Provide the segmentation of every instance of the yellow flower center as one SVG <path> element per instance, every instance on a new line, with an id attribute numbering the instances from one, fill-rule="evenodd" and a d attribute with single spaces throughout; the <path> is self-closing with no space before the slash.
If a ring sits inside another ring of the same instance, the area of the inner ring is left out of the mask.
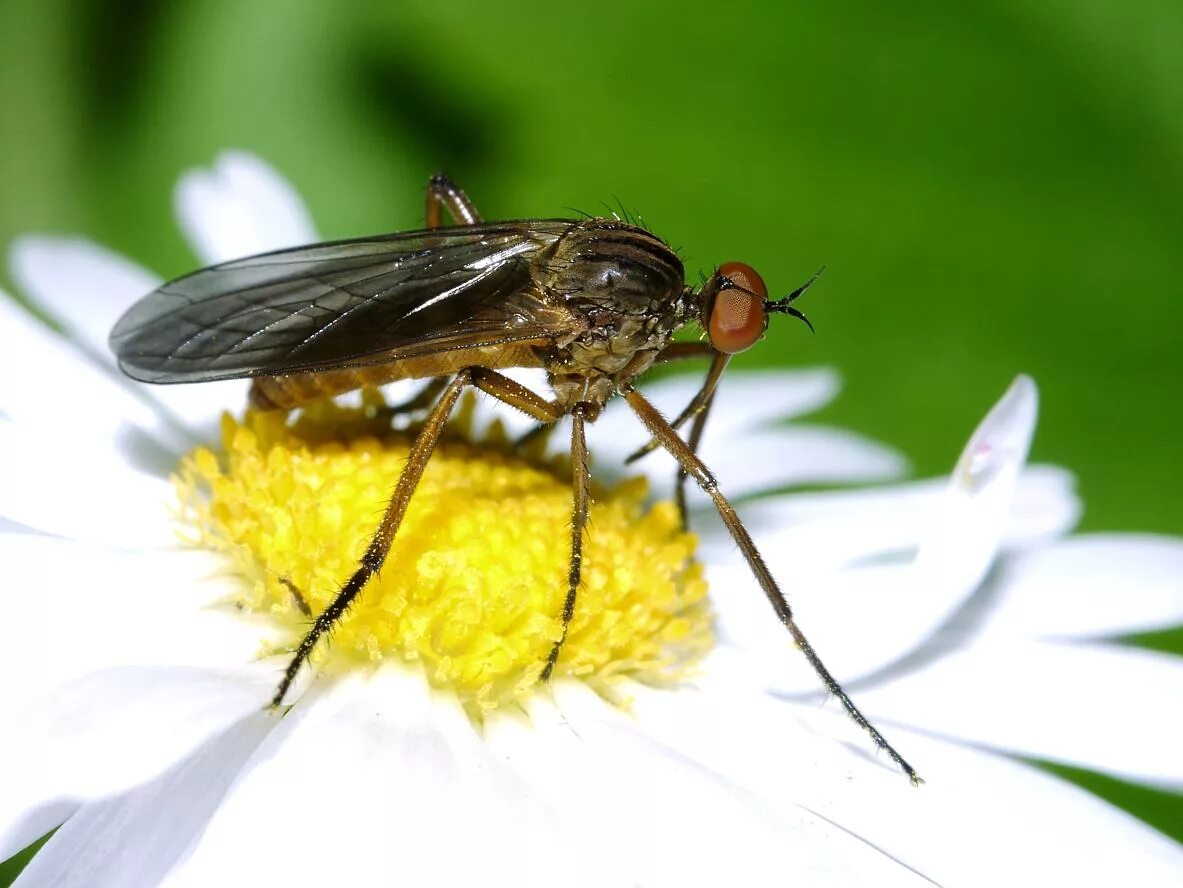
<path id="1" fill-rule="evenodd" d="M 327 642 L 320 643 L 313 661 L 334 666 L 392 660 L 419 661 L 432 685 L 453 688 L 473 716 L 533 693 L 551 647 L 561 634 L 561 612 L 567 589 L 572 498 L 569 463 L 515 455 L 497 423 L 478 440 L 471 440 L 471 404 L 463 407 L 430 460 L 379 576 L 372 578 Z M 221 455 L 202 447 L 184 458 L 176 479 L 184 518 L 200 531 L 194 542 L 221 551 L 241 580 L 234 605 L 269 615 L 287 629 L 292 650 L 316 615 L 331 602 L 365 550 L 409 453 L 410 434 L 391 430 L 378 395 L 367 392 L 362 408 L 326 402 L 303 410 L 294 422 L 279 414 L 249 411 L 241 423 L 225 416 Z M 595 489 L 584 544 L 583 573 L 573 620 L 554 675 L 578 677 L 609 698 L 622 677 L 659 685 L 678 680 L 713 644 L 710 609 L 700 565 L 693 560 L 695 537 L 681 530 L 674 505 L 664 501 L 645 511 L 646 482 L 635 478 L 609 490 Z"/>

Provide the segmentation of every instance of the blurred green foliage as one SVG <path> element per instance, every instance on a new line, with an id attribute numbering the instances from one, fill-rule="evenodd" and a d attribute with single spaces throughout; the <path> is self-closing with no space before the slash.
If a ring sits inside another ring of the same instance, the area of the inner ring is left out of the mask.
<path id="1" fill-rule="evenodd" d="M 1076 470 L 1087 505 L 1084 527 L 1183 532 L 1180 385 L 1183 380 L 1183 52 L 1183 9 L 1173 2 L 994 2 L 957 6 L 925 0 L 886 5 L 863 0 L 834 4 L 597 4 L 594 13 L 572 4 L 294 3 L 271 0 L 6 0 L 0 25 L 0 241 L 29 229 L 83 232 L 171 275 L 193 264 L 170 220 L 169 193 L 178 172 L 231 145 L 255 150 L 279 167 L 306 195 L 327 237 L 417 226 L 425 176 L 443 166 L 462 182 L 490 218 L 556 214 L 620 199 L 683 250 L 692 269 L 736 257 L 757 265 L 774 289 L 789 290 L 823 263 L 829 270 L 806 304 L 819 336 L 784 323 L 744 362 L 832 363 L 847 376 L 846 393 L 826 416 L 903 447 L 923 474 L 945 471 L 967 431 L 1018 370 L 1034 374 L 1044 396 L 1035 456 Z"/>
<path id="2" fill-rule="evenodd" d="M 804 302 L 819 335 L 782 321 L 742 363 L 833 364 L 846 376 L 845 394 L 822 417 L 898 445 L 923 475 L 947 471 L 968 431 L 1019 370 L 1036 377 L 1044 398 L 1034 456 L 1075 470 L 1086 505 L 1083 528 L 1183 532 L 1183 389 L 1183 7 L 1175 0 L 999 0 L 955 5 L 932 1 L 811 3 L 501 3 L 235 0 L 4 0 L 0 8 L 0 243 L 30 229 L 84 233 L 170 276 L 194 264 L 170 219 L 170 190 L 179 172 L 233 146 L 259 152 L 299 186 L 327 238 L 418 226 L 427 174 L 444 167 L 464 185 L 488 218 L 562 215 L 620 200 L 681 249 L 691 270 L 738 258 L 757 266 L 774 290 L 788 291 L 824 263 L 830 269 Z M 1108 784 L 1096 788 L 1183 837 L 1178 799 L 1136 797 Z"/>

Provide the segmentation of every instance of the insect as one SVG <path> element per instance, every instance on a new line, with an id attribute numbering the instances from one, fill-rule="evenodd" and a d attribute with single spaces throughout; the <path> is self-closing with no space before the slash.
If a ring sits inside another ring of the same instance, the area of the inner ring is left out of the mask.
<path id="1" fill-rule="evenodd" d="M 748 264 L 724 263 L 697 289 L 686 284 L 681 260 L 665 242 L 632 221 L 615 218 L 539 219 L 485 223 L 464 191 L 442 173 L 428 182 L 424 230 L 298 247 L 215 265 L 165 284 L 132 306 L 111 332 L 110 343 L 125 374 L 148 383 L 187 383 L 251 377 L 250 401 L 257 409 L 290 410 L 323 397 L 402 379 L 431 380 L 407 408 L 430 408 L 371 542 L 329 606 L 316 617 L 288 664 L 271 703 L 278 707 L 319 639 L 337 623 L 383 563 L 430 456 L 462 392 L 473 386 L 547 426 L 570 416 L 573 501 L 569 570 L 560 637 L 550 651 L 540 678 L 550 679 L 577 604 L 590 482 L 584 424 L 594 422 L 610 397 L 623 396 L 652 438 L 634 457 L 661 446 L 679 463 L 678 502 L 685 516 L 683 486 L 688 475 L 708 494 L 779 618 L 830 693 L 915 784 L 920 777 L 863 714 L 822 662 L 795 620 L 791 608 L 718 482 L 696 453 L 717 383 L 731 356 L 760 341 L 773 313 L 805 318 L 792 304 L 814 279 L 779 300 L 770 300 L 763 280 Z M 633 385 L 653 364 L 689 358 L 711 359 L 702 387 L 673 423 L 664 418 Z M 516 367 L 542 367 L 554 395 L 548 400 L 498 371 Z M 707 332 L 705 342 L 672 342 L 674 333 L 691 322 Z M 456 224 L 442 226 L 445 207 Z M 690 421 L 686 441 L 676 430 Z"/>

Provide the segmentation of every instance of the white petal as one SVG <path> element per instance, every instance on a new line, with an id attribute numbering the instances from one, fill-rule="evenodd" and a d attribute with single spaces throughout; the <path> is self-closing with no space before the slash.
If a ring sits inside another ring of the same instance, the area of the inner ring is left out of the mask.
<path id="1" fill-rule="evenodd" d="M 891 480 L 907 472 L 907 461 L 895 451 L 856 434 L 836 429 L 798 424 L 782 429 L 774 428 L 750 432 L 740 440 L 703 439 L 700 456 L 718 479 L 727 496 L 733 499 L 747 495 L 789 486 L 814 483 L 847 483 Z"/>
<path id="2" fill-rule="evenodd" d="M 752 371 L 727 371 L 720 381 L 711 410 L 708 427 L 719 437 L 738 434 L 745 429 L 780 422 L 817 411 L 833 401 L 841 390 L 841 378 L 835 369 L 822 367 L 793 370 Z M 699 387 L 702 380 L 680 376 L 662 383 L 659 391 L 679 413 Z M 676 385 L 681 391 L 668 393 L 667 383 L 671 389 Z"/>
<path id="3" fill-rule="evenodd" d="M 998 609 L 991 619 L 990 629 L 1033 638 L 1113 636 L 1183 625 L 1183 540 L 1171 537 L 1129 534 L 1095 534 L 1068 539 L 1050 547 L 1015 555 L 1004 562 L 1004 570 L 997 585 Z"/>
<path id="4" fill-rule="evenodd" d="M 890 557 L 903 557 L 915 552 L 932 521 L 949 482 L 944 479 L 934 479 L 862 489 L 790 494 L 743 503 L 739 509 L 742 520 L 778 571 L 785 560 L 788 569 L 808 563 L 814 571 Z M 1023 470 L 1004 532 L 1004 546 L 1018 549 L 1051 539 L 1069 530 L 1078 517 L 1079 503 L 1073 491 L 1072 475 L 1054 466 L 1034 466 Z M 704 536 L 702 560 L 730 560 L 735 549 L 729 538 L 713 532 Z M 706 522 L 694 527 L 706 532 Z"/>
<path id="5" fill-rule="evenodd" d="M 844 540 L 845 534 L 864 544 L 875 531 L 855 522 L 848 526 L 806 527 L 803 533 L 775 535 L 765 546 L 770 565 L 785 590 L 808 590 L 792 599 L 800 625 L 831 670 L 845 681 L 880 670 L 931 637 L 975 590 L 995 558 L 1008 514 L 1014 506 L 1015 491 L 1034 427 L 1037 398 L 1033 382 L 1020 376 L 973 434 L 944 493 L 930 505 L 914 563 L 860 564 L 839 571 L 832 568 L 851 552 Z M 720 619 L 727 639 L 758 652 L 777 689 L 800 690 L 804 674 L 798 661 L 786 661 L 788 643 L 771 641 L 770 628 L 755 620 L 750 611 L 724 611 Z M 900 502 L 904 512 L 915 508 L 916 500 Z M 726 585 L 738 585 L 735 572 L 724 578 Z"/>
<path id="6" fill-rule="evenodd" d="M 875 672 L 912 650 L 915 639 L 903 629 L 910 618 L 904 612 L 913 589 L 909 586 L 910 571 L 898 565 L 877 565 L 825 574 L 781 570 L 776 579 L 790 602 L 796 621 L 830 672 L 844 685 Z M 821 694 L 820 680 L 774 613 L 746 565 L 711 566 L 708 575 L 717 614 L 717 629 L 720 641 L 743 655 L 765 688 L 788 694 Z"/>
<path id="7" fill-rule="evenodd" d="M 801 370 L 759 372 L 739 371 L 725 373 L 720 382 L 707 427 L 706 439 L 729 444 L 744 438 L 749 430 L 817 410 L 833 400 L 840 387 L 839 375 L 828 367 Z M 622 459 L 647 440 L 644 428 L 623 399 L 613 399 L 596 423 L 594 432 L 595 448 L 605 463 L 613 463 Z M 689 373 L 645 383 L 643 393 L 668 418 L 673 419 L 690 401 L 701 385 L 702 377 Z M 651 456 L 636 465 L 639 470 L 658 471 L 650 463 L 656 464 L 657 458 Z"/>
<path id="8" fill-rule="evenodd" d="M 1013 507 L 1018 480 L 1026 460 L 1037 417 L 1038 397 L 1034 383 L 1029 377 L 1019 376 L 974 432 L 954 470 L 948 490 L 924 536 L 914 564 L 913 594 L 908 597 L 905 614 L 923 614 L 922 618 L 909 620 L 906 627 L 896 620 L 892 632 L 906 634 L 917 642 L 928 636 L 973 592 L 993 563 L 999 547 L 1007 517 Z"/>
<path id="9" fill-rule="evenodd" d="M 1025 764 L 901 732 L 900 739 L 923 765 L 929 782 L 917 792 L 918 797 L 931 792 L 935 800 L 917 798 L 912 810 L 919 810 L 919 817 L 899 816 L 898 806 L 888 797 L 866 806 L 861 798 L 847 797 L 841 819 L 874 843 L 907 859 L 926 858 L 925 870 L 938 884 L 992 887 L 1004 884 L 1098 886 L 1137 885 L 1143 888 L 1175 885 L 1183 868 L 1183 847 L 1144 823 L 1082 789 Z M 991 849 L 983 850 L 983 836 L 989 837 Z"/>
<path id="10" fill-rule="evenodd" d="M 201 261 L 211 265 L 259 253 L 315 242 L 318 237 L 308 211 L 294 188 L 272 168 L 254 155 L 236 150 L 220 154 L 211 170 L 195 169 L 185 173 L 174 194 L 178 222 Z"/>
<path id="11" fill-rule="evenodd" d="M 1083 506 L 1075 490 L 1075 478 L 1069 471 L 1057 466 L 1036 464 L 1027 466 L 1020 475 L 1014 501 L 1003 530 L 1002 547 L 1009 549 L 1026 547 L 1039 543 L 1046 543 L 1071 531 L 1078 523 Z"/>
<path id="12" fill-rule="evenodd" d="M 789 494 L 764 498 L 743 504 L 740 510 L 746 526 L 758 538 L 775 539 L 797 557 L 809 558 L 818 565 L 840 566 L 845 563 L 887 554 L 908 552 L 916 548 L 946 483 L 944 478 L 859 489 Z"/>
<path id="13" fill-rule="evenodd" d="M 794 495 L 743 504 L 739 512 L 796 613 L 797 620 L 830 669 L 844 682 L 868 675 L 910 652 L 950 618 L 949 601 L 942 595 L 920 595 L 907 557 L 931 522 L 946 485 L 928 481 L 873 490 Z M 710 567 L 708 572 L 721 640 L 748 653 L 769 687 L 788 693 L 808 693 L 817 690 L 817 680 L 773 614 L 730 538 L 716 532 L 704 535 L 700 556 Z M 1011 513 L 1012 545 L 1026 547 L 1068 528 L 1063 519 L 1076 513 L 1067 475 L 1053 468 L 1037 467 L 1023 473 Z M 1005 624 L 977 613 L 973 631 L 1005 631 Z M 1017 599 L 1007 592 L 1001 596 L 1002 605 Z"/>
<path id="14" fill-rule="evenodd" d="M 29 526 L 15 522 L 5 517 L 0 516 L 0 534 L 9 534 L 18 535 L 23 534 L 40 535 L 40 532 Z"/>
<path id="15" fill-rule="evenodd" d="M 146 386 L 121 375 L 108 345 L 108 336 L 118 317 L 137 300 L 161 284 L 160 279 L 126 259 L 82 239 L 30 236 L 19 239 L 12 248 L 13 273 L 24 290 L 60 325 L 81 355 L 59 356 L 72 351 L 51 332 L 34 329 L 29 336 L 26 325 L 13 330 L 14 341 L 54 356 L 39 359 L 52 366 L 71 390 L 103 384 L 111 398 L 75 397 L 73 404 L 102 405 L 109 422 L 130 415 L 149 428 L 166 427 L 166 438 L 186 448 L 217 433 L 217 419 L 222 410 L 238 408 L 245 402 L 247 380 L 233 380 L 190 386 Z M 55 405 L 57 416 L 68 417 L 59 400 L 45 397 L 48 386 L 43 373 L 31 378 L 26 374 L 16 379 L 28 379 L 39 403 Z M 13 350 L 8 361 L 27 360 L 29 352 Z M 145 407 L 167 415 L 145 419 Z"/>
<path id="16" fill-rule="evenodd" d="M 57 693 L 35 705 L 0 711 L 0 828 L 0 860 L 8 857 L 50 830 L 73 805 L 121 792 L 159 775 L 210 738 L 265 704 L 275 683 L 271 668 L 259 668 L 222 673 L 204 670 L 127 668 L 98 671 L 59 689 Z"/>
<path id="17" fill-rule="evenodd" d="M 253 766 L 231 793 L 191 859 L 167 882 L 171 886 L 261 880 L 270 883 L 367 883 L 397 860 L 399 881 L 445 885 L 493 884 L 552 885 L 557 871 L 565 884 L 602 886 L 703 884 L 711 874 L 757 875 L 771 871 L 808 872 L 815 884 L 838 884 L 835 875 L 873 877 L 882 884 L 915 884 L 910 874 L 848 834 L 802 811 L 772 828 L 758 800 L 731 792 L 725 783 L 635 735 L 604 726 L 573 702 L 570 725 L 555 710 L 547 725 L 532 727 L 518 716 L 495 716 L 483 743 L 455 706 L 427 696 L 421 680 L 389 672 L 367 684 L 355 678 L 301 700 L 259 751 Z M 340 854 L 276 854 L 312 822 L 320 847 L 342 849 Z"/>
<path id="18" fill-rule="evenodd" d="M 610 849 L 608 857 L 617 878 L 611 884 L 677 885 L 765 884 L 775 872 L 774 884 L 919 884 L 917 875 L 853 834 L 806 808 L 787 803 L 754 787 L 737 787 L 719 773 L 685 755 L 677 738 L 658 739 L 647 732 L 646 725 L 609 706 L 580 684 L 564 683 L 555 688 L 557 710 L 538 698 L 529 702 L 532 724 L 497 722 L 488 741 L 527 775 L 540 798 L 551 799 L 570 829 L 592 847 Z"/>
<path id="19" fill-rule="evenodd" d="M 924 664 L 900 679 L 853 692 L 867 712 L 926 730 L 1024 755 L 1071 764 L 1173 789 L 1183 788 L 1183 760 L 1178 747 L 1178 709 L 1171 702 L 1183 700 L 1183 657 L 1132 648 L 1083 643 L 1062 644 L 996 639 Z"/>
<path id="20" fill-rule="evenodd" d="M 991 886 L 1017 884 L 1114 885 L 1173 885 L 1183 864 L 1183 847 L 1084 791 L 1030 767 L 887 726 L 888 737 L 925 777 L 927 784 L 915 789 L 879 755 L 877 765 L 869 752 L 870 741 L 841 713 L 753 698 L 740 687 L 724 683 L 701 695 L 637 691 L 632 705 L 640 724 L 679 745 L 685 754 L 716 770 L 736 785 L 817 812 L 940 885 Z"/>
<path id="21" fill-rule="evenodd" d="M 921 646 L 963 606 L 993 562 L 1009 512 L 1015 507 L 1015 489 L 1034 427 L 1036 400 L 1034 383 L 1020 376 L 973 434 L 949 485 L 935 500 L 925 487 L 908 487 L 897 501 L 857 493 L 844 498 L 814 499 L 813 505 L 837 507 L 834 516 L 756 540 L 795 612 L 796 620 L 831 672 L 844 684 L 878 672 Z M 718 558 L 709 576 L 717 591 L 720 635 L 725 642 L 749 652 L 759 673 L 767 675 L 768 687 L 792 694 L 815 692 L 818 682 L 778 622 L 769 616 L 748 573 L 734 556 Z M 868 558 L 901 549 L 918 526 L 921 541 L 914 561 L 851 563 L 858 544 Z M 861 501 L 865 514 L 860 519 L 843 517 L 842 508 Z"/>
<path id="22" fill-rule="evenodd" d="M 98 669 L 114 666 L 178 666 L 224 669 L 254 662 L 264 642 L 278 642 L 281 635 L 267 624 L 244 617 L 223 601 L 233 586 L 221 575 L 221 560 L 205 551 L 119 552 L 68 540 L 37 536 L 0 534 L 0 564 L 4 564 L 11 596 L 6 608 L 10 622 L 23 628 L 0 647 L 0 674 L 21 674 L 22 680 L 5 689 L 5 703 L 10 707 L 27 700 L 52 694 L 55 687 Z"/>
<path id="23" fill-rule="evenodd" d="M 552 877 L 576 857 L 553 812 L 538 809 L 525 786 L 483 744 L 457 705 L 430 695 L 422 678 L 410 669 L 381 669 L 371 680 L 355 674 L 337 683 L 322 682 L 299 701 L 265 742 L 223 804 L 191 858 L 175 872 L 168 885 L 250 884 L 369 884 L 396 861 L 399 882 L 411 884 L 469 885 L 503 883 L 497 868 L 502 865 L 528 885 L 531 870 Z M 302 854 L 295 845 L 312 824 L 323 854 Z M 505 854 L 514 847 L 529 849 L 525 855 Z"/>
<path id="24" fill-rule="evenodd" d="M 89 446 L 125 455 L 135 446 L 157 450 L 165 463 L 171 466 L 177 455 L 194 442 L 176 425 L 170 425 L 147 403 L 127 389 L 108 372 L 98 369 L 66 340 L 0 294 L 0 376 L 5 382 L 0 394 L 0 409 L 12 420 L 26 426 L 74 438 L 84 435 Z"/>
<path id="25" fill-rule="evenodd" d="M 9 423 L 0 420 L 0 514 L 9 520 L 55 535 L 131 548 L 165 547 L 176 543 L 176 527 L 167 509 L 177 498 L 171 484 L 154 473 L 133 469 L 111 455 L 91 451 L 80 445 L 67 448 L 53 439 L 26 434 Z M 149 453 L 147 457 L 155 462 L 157 454 Z"/>
<path id="26" fill-rule="evenodd" d="M 841 386 L 839 375 L 831 368 L 812 368 L 803 370 L 749 371 L 727 371 L 719 382 L 708 425 L 713 435 L 732 439 L 748 429 L 796 417 L 822 408 L 835 398 Z M 666 417 L 673 419 L 690 402 L 701 386 L 705 372 L 705 361 L 703 373 L 685 373 L 645 383 L 643 393 Z M 626 424 L 635 433 L 640 424 L 624 402 L 615 402 L 610 414 L 619 414 L 619 418 L 605 414 L 602 421 Z"/>
<path id="27" fill-rule="evenodd" d="M 222 414 L 228 411 L 240 417 L 247 404 L 247 397 L 250 381 L 243 378 L 181 385 L 148 385 L 135 382 L 131 383 L 180 422 L 189 434 L 189 439 L 195 444 L 217 442 L 220 437 L 220 422 Z"/>
<path id="28" fill-rule="evenodd" d="M 200 835 L 239 769 L 278 720 L 268 711 L 258 711 L 210 739 L 159 776 L 122 794 L 86 803 L 58 829 L 17 880 L 17 886 L 85 886 L 89 888 L 157 885 Z"/>
<path id="29" fill-rule="evenodd" d="M 81 238 L 30 235 L 18 238 L 10 248 L 10 264 L 12 276 L 23 292 L 44 308 L 93 359 L 114 368 L 114 361 L 107 343 L 109 334 L 116 320 L 134 302 L 159 286 L 163 281 L 153 273 L 115 253 Z"/>

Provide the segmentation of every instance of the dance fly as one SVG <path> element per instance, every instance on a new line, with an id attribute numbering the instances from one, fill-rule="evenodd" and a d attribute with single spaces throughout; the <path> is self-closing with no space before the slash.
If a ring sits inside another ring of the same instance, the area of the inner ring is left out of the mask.
<path id="1" fill-rule="evenodd" d="M 250 403 L 258 409 L 291 410 L 318 399 L 403 379 L 428 380 L 412 407 L 430 407 L 383 515 L 356 569 L 312 624 L 288 664 L 271 702 L 278 707 L 316 644 L 340 619 L 384 560 L 442 430 L 462 393 L 472 386 L 548 426 L 569 415 L 572 421 L 573 511 L 568 578 L 560 638 L 551 648 L 540 678 L 550 679 L 578 602 L 584 533 L 590 499 L 585 424 L 595 421 L 610 398 L 623 396 L 652 438 L 634 457 L 660 446 L 679 464 L 678 500 L 685 515 L 682 487 L 689 476 L 708 494 L 779 618 L 830 693 L 915 784 L 920 777 L 856 706 L 815 652 L 739 517 L 696 452 L 718 381 L 731 356 L 759 342 L 773 313 L 805 318 L 793 305 L 814 279 L 781 299 L 770 300 L 763 279 L 746 263 L 725 262 L 698 288 L 687 285 L 681 260 L 668 245 L 639 224 L 621 218 L 539 219 L 486 223 L 464 192 L 442 173 L 428 183 L 425 229 L 286 249 L 211 266 L 165 284 L 132 306 L 111 331 L 110 343 L 124 373 L 148 383 L 188 383 L 251 377 Z M 678 417 L 670 423 L 634 386 L 640 375 L 657 363 L 691 358 L 710 359 L 703 385 Z M 553 395 L 547 399 L 499 372 L 517 366 L 544 369 Z M 699 324 L 707 336 L 700 342 L 673 342 L 673 335 L 687 324 Z M 456 224 L 442 225 L 445 207 Z M 690 422 L 685 440 L 677 430 Z"/>

